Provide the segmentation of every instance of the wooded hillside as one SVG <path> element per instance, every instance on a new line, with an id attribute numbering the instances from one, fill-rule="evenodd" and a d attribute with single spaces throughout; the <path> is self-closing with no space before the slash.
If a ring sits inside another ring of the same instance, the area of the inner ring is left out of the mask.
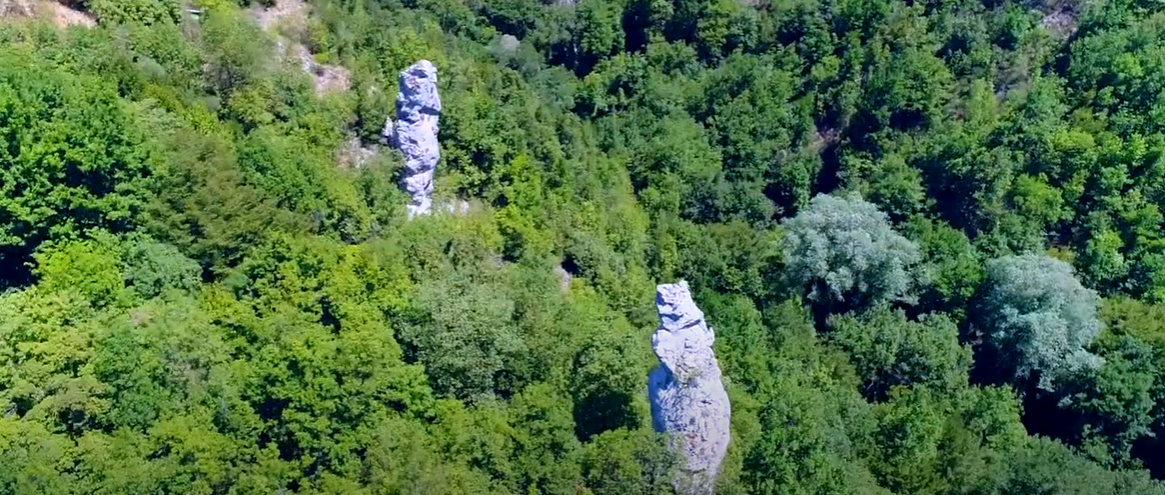
<path id="1" fill-rule="evenodd" d="M 679 459 L 652 427 L 647 398 L 656 284 L 687 280 L 716 335 L 716 353 L 732 404 L 732 441 L 716 486 L 718 495 L 1165 495 L 1165 349 L 1165 3 L 1145 0 L 560 0 L 281 0 L 264 5 L 224 0 L 77 0 L 63 4 L 0 1 L 0 323 L 0 494 L 668 494 Z M 385 119 L 394 116 L 398 73 L 422 58 L 437 66 L 442 103 L 434 214 L 408 220 L 397 177 L 403 158 L 380 142 Z"/>

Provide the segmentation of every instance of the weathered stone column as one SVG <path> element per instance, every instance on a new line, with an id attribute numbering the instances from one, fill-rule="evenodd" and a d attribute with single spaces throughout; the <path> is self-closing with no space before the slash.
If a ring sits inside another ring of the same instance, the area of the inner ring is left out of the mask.
<path id="1" fill-rule="evenodd" d="M 389 144 L 403 153 L 405 162 L 401 175 L 401 187 L 412 198 L 408 207 L 408 217 L 428 214 L 431 209 L 431 198 L 435 169 L 441 152 L 437 138 L 441 105 L 437 87 L 437 75 L 435 66 L 427 60 L 421 60 L 400 73 L 398 97 L 396 101 L 396 112 L 397 120 L 394 125 L 391 119 L 387 120 L 383 133 Z"/>
<path id="2" fill-rule="evenodd" d="M 708 326 L 701 311 L 693 302 L 687 283 L 682 281 L 675 284 L 664 284 L 657 287 L 656 303 L 661 325 L 652 336 L 652 346 L 662 365 L 650 374 L 648 382 L 653 424 L 655 430 L 671 434 L 685 461 L 681 475 L 675 482 L 677 491 L 683 494 L 710 494 L 729 443 L 731 410 L 728 397 L 721 380 L 721 371 L 713 353 L 714 333 Z"/>

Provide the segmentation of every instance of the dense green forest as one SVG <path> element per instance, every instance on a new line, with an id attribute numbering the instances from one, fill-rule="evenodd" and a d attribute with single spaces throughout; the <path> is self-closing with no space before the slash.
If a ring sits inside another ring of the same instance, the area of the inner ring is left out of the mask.
<path id="1" fill-rule="evenodd" d="M 255 3 L 227 0 L 74 0 L 67 5 L 0 0 L 0 177 L 0 494 L 666 494 L 678 462 L 665 437 L 652 431 L 646 393 L 656 284 L 687 279 L 716 333 L 716 351 L 732 403 L 732 442 L 716 487 L 719 494 L 1165 495 L 1165 377 L 1165 2 L 1145 0 L 322 0 Z M 421 58 L 438 66 L 442 107 L 436 201 L 469 206 L 407 221 L 396 179 L 402 156 L 378 144 L 380 130 L 394 111 L 398 72 Z"/>

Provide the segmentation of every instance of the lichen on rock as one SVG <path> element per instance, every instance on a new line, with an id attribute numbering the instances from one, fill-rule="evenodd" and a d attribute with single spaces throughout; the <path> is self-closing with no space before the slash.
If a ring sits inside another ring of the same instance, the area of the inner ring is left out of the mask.
<path id="1" fill-rule="evenodd" d="M 652 346 L 662 365 L 650 374 L 648 382 L 653 424 L 656 430 L 671 434 L 686 463 L 675 483 L 679 493 L 708 494 L 712 492 L 714 481 L 729 444 L 731 410 L 727 394 L 721 381 L 721 372 L 713 352 L 714 332 L 706 323 L 703 312 L 693 302 L 687 283 L 682 281 L 675 284 L 662 284 L 657 287 L 656 303 L 661 325 L 652 336 Z"/>

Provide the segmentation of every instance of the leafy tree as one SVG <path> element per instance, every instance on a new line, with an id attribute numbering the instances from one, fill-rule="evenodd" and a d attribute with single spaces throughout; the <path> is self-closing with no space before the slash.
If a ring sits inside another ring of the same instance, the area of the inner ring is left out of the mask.
<path id="1" fill-rule="evenodd" d="M 770 234 L 752 229 L 743 222 L 735 221 L 730 223 L 699 226 L 688 224 L 681 226 L 676 233 L 678 256 L 675 277 L 685 279 L 698 288 L 706 287 L 724 293 L 742 293 L 754 298 L 762 298 L 773 291 L 773 275 L 778 268 L 779 252 Z"/>
<path id="2" fill-rule="evenodd" d="M 688 116 L 680 113 L 664 116 L 663 120 L 643 112 L 629 116 L 633 120 L 624 125 L 634 125 L 639 131 L 631 135 L 627 146 L 634 154 L 629 169 L 634 187 L 650 210 L 680 213 L 688 219 L 708 221 L 718 219 L 715 201 L 718 192 L 713 187 L 721 180 L 720 173 L 721 158 L 718 151 L 709 144 L 704 128 Z"/>
<path id="3" fill-rule="evenodd" d="M 1129 272 L 1129 262 L 1121 251 L 1124 246 L 1122 240 L 1117 232 L 1105 229 L 1090 236 L 1083 251 L 1077 260 L 1076 265 L 1081 274 L 1087 277 L 1090 286 L 1112 291 Z"/>
<path id="4" fill-rule="evenodd" d="M 864 86 L 863 110 L 857 116 L 858 124 L 870 127 L 862 129 L 868 132 L 877 130 L 879 126 L 890 126 L 897 129 L 908 129 L 927 124 L 936 119 L 946 91 L 951 82 L 950 70 L 930 53 L 911 47 L 893 54 L 895 62 L 876 64 L 870 82 Z M 876 57 L 890 57 L 883 47 L 876 47 Z"/>
<path id="5" fill-rule="evenodd" d="M 151 175 L 158 161 L 145 131 L 138 127 L 113 85 L 99 79 L 69 73 L 41 65 L 16 53 L 4 53 L 0 73 L 0 135 L 7 144 L 0 153 L 0 232 L 0 256 L 3 260 L 5 284 L 17 284 L 29 282 L 24 264 L 42 242 L 79 236 L 94 227 L 122 233 L 134 227 L 147 199 Z"/>
<path id="6" fill-rule="evenodd" d="M 102 23 L 117 24 L 142 23 L 148 25 L 166 23 L 178 23 L 181 17 L 180 10 L 180 5 L 177 1 L 169 0 L 86 0 L 87 7 Z"/>
<path id="7" fill-rule="evenodd" d="M 1019 452 L 1013 459 L 997 492 L 1010 495 L 1040 491 L 1047 493 L 1070 495 L 1099 493 L 1118 495 L 1141 493 L 1151 494 L 1160 493 L 1161 487 L 1149 481 L 1143 473 L 1131 472 L 1109 472 L 1077 455 L 1063 445 L 1045 438 L 1032 439 L 1030 447 Z"/>
<path id="8" fill-rule="evenodd" d="M 578 24 L 572 43 L 571 51 L 577 53 L 577 59 L 566 61 L 574 64 L 576 73 L 587 74 L 598 61 L 620 51 L 624 43 L 624 33 L 619 24 L 619 14 L 618 5 L 612 2 L 598 0 L 583 2 L 580 6 L 577 14 Z"/>
<path id="9" fill-rule="evenodd" d="M 1051 390 L 1062 380 L 1077 372 L 1095 368 L 1101 361 L 1085 349 L 1099 333 L 1100 324 L 1097 314 L 1099 299 L 1095 292 L 1082 286 L 1067 263 L 1042 255 L 1023 255 L 1002 258 L 988 262 L 984 293 L 979 303 L 981 310 L 977 320 L 992 350 L 997 354 L 998 364 L 1016 379 L 1036 378 L 1040 389 Z"/>
<path id="10" fill-rule="evenodd" d="M 923 260 L 922 267 L 924 282 L 919 300 L 918 310 L 924 312 L 944 311 L 959 321 L 965 318 L 968 305 L 972 300 L 984 276 L 984 268 L 979 254 L 965 234 L 943 223 L 916 216 L 906 224 L 905 229 L 908 237 L 918 243 Z"/>
<path id="11" fill-rule="evenodd" d="M 414 495 L 433 494 L 482 493 L 495 493 L 483 473 L 475 471 L 464 465 L 445 459 L 438 450 L 439 446 L 432 436 L 413 422 L 399 418 L 391 418 L 378 426 L 374 440 L 368 452 L 369 483 L 388 492 Z"/>
<path id="12" fill-rule="evenodd" d="M 853 456 L 852 450 L 834 450 L 832 445 L 851 444 L 856 440 L 841 429 L 846 423 L 838 417 L 849 412 L 830 403 L 837 399 L 807 390 L 808 384 L 794 384 L 790 376 L 773 392 L 783 398 L 766 404 L 760 415 L 763 433 L 744 460 L 744 482 L 752 493 L 771 494 L 791 493 L 800 494 L 828 492 L 837 493 L 886 494 L 891 492 L 878 486 L 872 474 Z M 845 392 L 833 390 L 834 397 L 844 396 Z"/>
<path id="13" fill-rule="evenodd" d="M 88 372 L 88 364 L 94 353 L 94 342 L 100 327 L 95 317 L 96 312 L 88 300 L 76 291 L 53 292 L 35 287 L 0 295 L 0 314 L 4 317 L 0 326 L 0 342 L 4 343 L 3 363 L 4 373 L 0 377 L 0 399 L 7 414 L 28 422 L 34 422 L 54 433 L 70 432 L 79 433 L 92 426 L 94 421 L 109 405 L 98 398 L 104 386 Z M 33 432 L 39 425 L 32 425 Z"/>
<path id="14" fill-rule="evenodd" d="M 884 156 L 882 163 L 871 166 L 864 164 L 862 159 L 853 159 L 854 168 L 873 168 L 867 179 L 863 194 L 887 213 L 890 219 L 896 223 L 901 222 L 916 213 L 924 210 L 927 202 L 925 190 L 920 172 L 916 169 L 908 166 L 903 158 L 897 155 Z"/>
<path id="15" fill-rule="evenodd" d="M 867 397 L 877 400 L 885 400 L 894 386 L 929 385 L 933 390 L 950 392 L 966 385 L 967 373 L 971 363 L 970 349 L 959 344 L 957 327 L 944 315 L 929 315 L 917 322 L 909 321 L 903 311 L 891 309 L 885 305 L 879 305 L 860 316 L 844 316 L 830 321 L 830 336 L 849 355 L 863 382 L 862 391 Z"/>
<path id="16" fill-rule="evenodd" d="M 167 174 L 158 181 L 156 194 L 150 205 L 149 229 L 160 239 L 179 247 L 184 254 L 198 261 L 203 268 L 221 271 L 239 261 L 248 247 L 261 241 L 272 231 L 278 229 L 295 230 L 297 219 L 284 210 L 277 209 L 273 201 L 241 173 L 229 144 L 218 138 L 193 135 L 180 149 L 176 136 L 171 136 L 169 143 L 174 157 Z"/>
<path id="17" fill-rule="evenodd" d="M 663 436 L 646 429 L 634 430 L 614 430 L 601 434 L 585 446 L 581 464 L 586 484 L 595 495 L 613 494 L 672 494 L 672 473 L 680 461 Z"/>
<path id="18" fill-rule="evenodd" d="M 171 290 L 186 291 L 195 291 L 200 281 L 201 269 L 197 262 L 185 256 L 175 247 L 143 236 L 122 241 L 121 256 L 123 267 L 123 275 L 127 283 L 143 298 L 151 298 L 162 295 Z"/>
<path id="19" fill-rule="evenodd" d="M 0 489 L 12 493 L 26 493 L 65 494 L 75 487 L 76 480 L 57 474 L 55 467 L 70 460 L 69 449 L 70 440 L 66 437 L 54 435 L 40 424 L 29 422 L 24 422 L 17 418 L 5 417 L 0 420 L 0 457 L 6 467 L 0 475 Z"/>
<path id="20" fill-rule="evenodd" d="M 265 43 L 266 39 L 256 26 L 239 18 L 244 14 L 234 9 L 208 9 L 203 25 L 204 59 L 207 65 L 204 70 L 204 77 L 207 83 L 219 97 L 229 97 L 232 92 L 243 88 L 259 79 L 266 69 L 265 63 L 267 59 L 268 47 Z"/>
<path id="21" fill-rule="evenodd" d="M 710 325 L 716 332 L 715 346 L 717 358 L 726 375 L 738 377 L 738 384 L 748 391 L 754 393 L 759 393 L 769 388 L 773 381 L 767 372 L 771 355 L 775 350 L 761 313 L 749 298 L 739 295 L 730 295 L 709 291 L 698 293 L 699 307 L 704 310 Z"/>
<path id="22" fill-rule="evenodd" d="M 578 485 L 581 475 L 578 460 L 580 443 L 571 429 L 573 422 L 569 399 L 553 393 L 551 385 L 538 383 L 528 387 L 516 396 L 511 406 L 512 422 L 524 426 L 514 432 L 513 464 L 518 474 L 516 481 L 520 492 L 561 493 Z"/>
<path id="23" fill-rule="evenodd" d="M 121 274 L 122 268 L 116 247 L 115 240 L 106 235 L 99 240 L 74 241 L 51 247 L 35 255 L 37 263 L 36 273 L 41 279 L 40 287 L 50 291 L 74 291 L 98 307 L 114 303 L 124 298 L 124 280 Z"/>
<path id="24" fill-rule="evenodd" d="M 507 381 L 508 364 L 525 350 L 525 344 L 514 328 L 513 317 L 513 303 L 499 287 L 476 283 L 466 274 L 457 274 L 447 279 L 438 279 L 421 284 L 418 288 L 416 312 L 401 330 L 401 337 L 414 349 L 415 359 L 424 365 L 436 392 L 468 400 L 483 400 L 497 393 L 509 393 Z"/>
<path id="25" fill-rule="evenodd" d="M 1131 337 L 1126 336 L 1104 345 L 1104 365 L 1081 374 L 1064 387 L 1061 405 L 1074 417 L 1071 426 L 1077 430 L 1077 437 L 1069 439 L 1079 444 L 1085 453 L 1102 464 L 1123 468 L 1138 467 L 1131 456 L 1134 443 L 1153 434 L 1152 425 L 1158 422 L 1159 409 L 1156 405 L 1161 388 L 1158 369 L 1159 357 L 1157 351 Z"/>
<path id="26" fill-rule="evenodd" d="M 889 403 L 884 405 L 875 412 L 878 424 L 875 430 L 875 439 L 879 450 L 878 461 L 873 470 L 885 486 L 895 493 L 942 493 L 946 488 L 940 476 L 939 461 L 939 443 L 943 438 L 944 416 L 929 388 L 922 386 L 909 389 L 898 389 Z"/>
<path id="27" fill-rule="evenodd" d="M 98 420 L 112 428 L 126 427 L 143 431 L 164 419 L 200 410 L 216 400 L 230 400 L 211 391 L 213 374 L 225 372 L 230 347 L 216 330 L 207 314 L 192 299 L 185 298 L 172 302 L 154 301 L 105 322 L 108 327 L 97 340 L 91 365 L 94 376 L 104 385 L 103 396 L 109 399 L 110 407 Z M 167 332 L 180 327 L 183 332 Z"/>
<path id="28" fill-rule="evenodd" d="M 793 100 L 793 79 L 790 74 L 773 67 L 774 61 L 757 57 L 738 55 L 727 57 L 723 66 L 708 75 L 703 85 L 709 97 L 698 103 L 700 107 L 696 115 L 713 133 L 719 145 L 723 149 L 725 180 L 733 184 L 733 192 L 726 198 L 745 206 L 753 196 L 762 206 L 753 212 L 739 207 L 737 216 L 759 223 L 768 221 L 772 215 L 770 201 L 761 201 L 766 196 L 774 200 L 781 209 L 789 211 L 800 205 L 798 201 L 808 199 L 809 178 L 783 154 L 806 132 L 806 108 Z"/>
<path id="29" fill-rule="evenodd" d="M 571 379 L 571 389 L 575 391 L 573 418 L 577 436 L 585 441 L 597 434 L 621 428 L 633 429 L 644 426 L 648 423 L 644 403 L 638 393 L 640 389 L 639 377 L 648 370 L 648 361 L 639 359 L 629 335 L 612 334 L 612 328 L 602 328 L 585 344 L 569 364 L 574 375 Z M 584 316 L 569 313 L 562 316 Z M 635 363 L 644 363 L 638 368 Z"/>
<path id="30" fill-rule="evenodd" d="M 907 300 L 916 283 L 912 271 L 920 260 L 919 247 L 893 230 L 884 213 L 854 194 L 844 198 L 820 194 L 796 216 L 784 223 L 780 245 L 785 257 L 787 274 L 795 286 L 808 287 L 810 299 L 824 303 L 842 302 L 851 307 L 859 307 L 869 302 Z"/>

